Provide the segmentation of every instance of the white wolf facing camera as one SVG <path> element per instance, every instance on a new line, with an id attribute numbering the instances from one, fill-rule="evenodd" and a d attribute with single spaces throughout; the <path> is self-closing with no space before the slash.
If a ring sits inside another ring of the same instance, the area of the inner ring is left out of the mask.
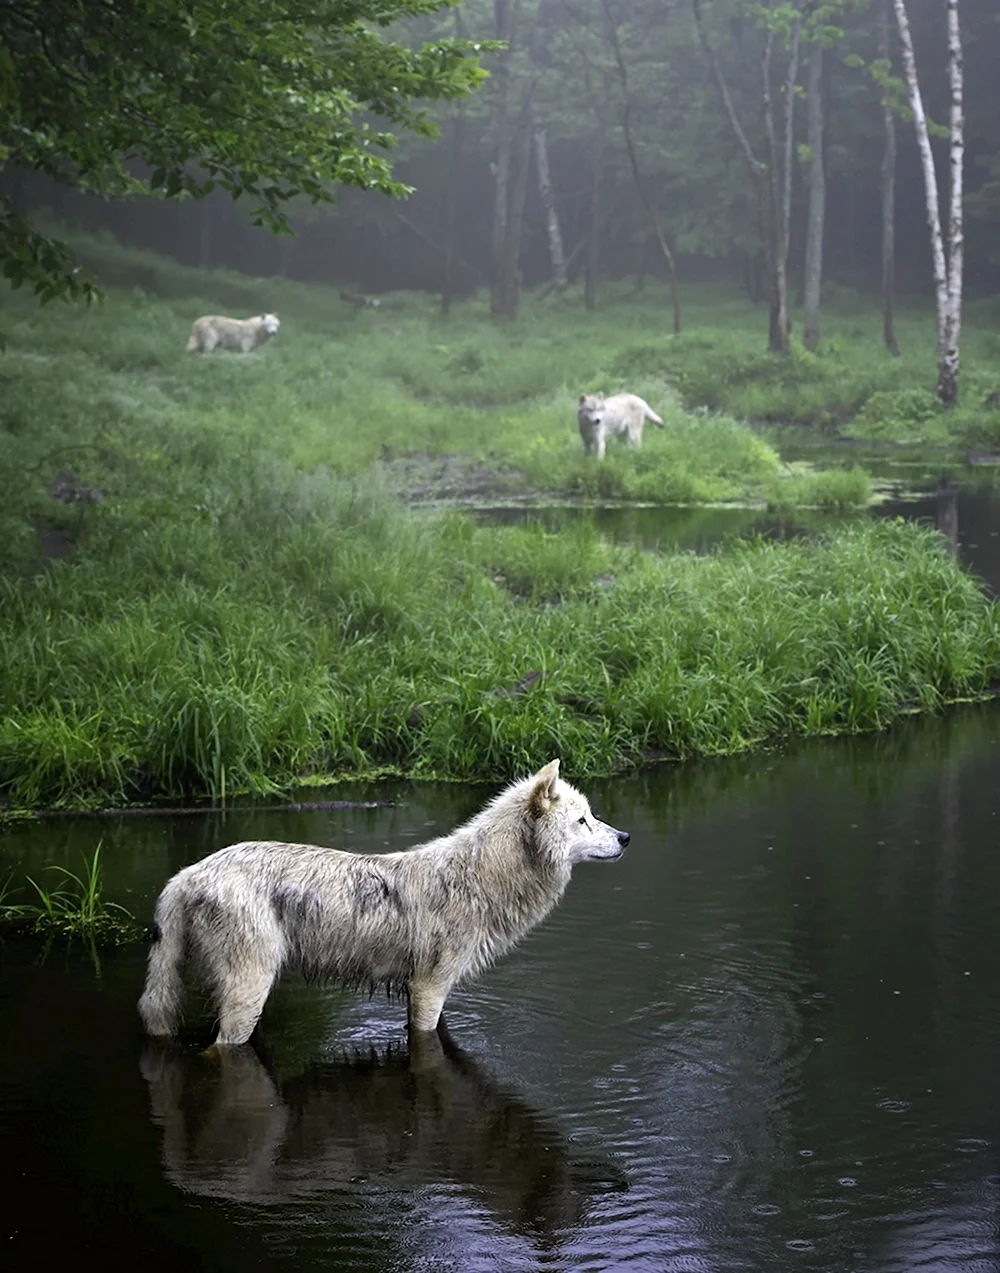
<path id="1" fill-rule="evenodd" d="M 186 348 L 188 352 L 210 353 L 217 348 L 247 353 L 264 344 L 278 331 L 280 323 L 276 314 L 268 313 L 243 320 L 214 315 L 203 316 L 194 322 Z"/>
<path id="2" fill-rule="evenodd" d="M 640 396 L 629 393 L 621 393 L 607 397 L 602 393 L 580 396 L 577 415 L 580 433 L 587 456 L 595 452 L 599 460 L 605 458 L 605 444 L 608 437 L 621 437 L 631 448 L 641 447 L 644 424 L 647 420 L 661 428 L 665 427 L 662 420 Z"/>
<path id="3" fill-rule="evenodd" d="M 248 842 L 231 845 L 178 872 L 165 886 L 156 905 L 146 985 L 138 1007 L 148 1034 L 169 1037 L 178 1026 L 183 1000 L 182 967 L 187 956 L 215 999 L 219 1024 L 215 1046 L 245 1044 L 253 1031 L 275 982 L 284 968 L 358 988 L 384 988 L 407 997 L 410 1030 L 436 1030 L 446 998 L 455 985 L 487 968 L 550 912 L 564 894 L 576 862 L 620 859 L 630 837 L 595 818 L 585 797 L 559 777 L 556 759 L 534 775 L 511 784 L 469 822 L 447 835 L 402 852 L 368 856 L 303 844 Z"/>

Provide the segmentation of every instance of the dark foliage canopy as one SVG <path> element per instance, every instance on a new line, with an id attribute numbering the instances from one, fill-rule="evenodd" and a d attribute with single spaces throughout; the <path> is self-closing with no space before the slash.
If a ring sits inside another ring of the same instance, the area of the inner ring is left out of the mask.
<path id="1" fill-rule="evenodd" d="M 429 134 L 434 128 L 416 104 L 422 99 L 454 99 L 465 94 L 484 77 L 469 43 L 442 41 L 411 48 L 386 36 L 385 28 L 397 20 L 430 14 L 451 0 L 0 0 L 0 162 L 40 171 L 76 189 L 109 197 L 143 193 L 169 198 L 200 197 L 217 187 L 252 200 L 251 219 L 278 232 L 287 228 L 284 204 L 298 194 L 317 202 L 332 202 L 336 187 L 347 185 L 398 196 L 406 188 L 394 180 L 387 150 L 392 143 L 391 127 Z M 43 300 L 94 295 L 92 282 L 74 267 L 67 248 L 0 203 L 0 260 L 12 285 L 31 284 Z"/>

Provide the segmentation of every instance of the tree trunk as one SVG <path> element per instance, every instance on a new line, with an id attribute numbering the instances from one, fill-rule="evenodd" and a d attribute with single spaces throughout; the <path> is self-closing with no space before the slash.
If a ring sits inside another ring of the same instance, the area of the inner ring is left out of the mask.
<path id="1" fill-rule="evenodd" d="M 493 273 L 491 295 L 491 312 L 498 316 L 507 316 L 509 303 L 505 292 L 503 276 L 503 261 L 508 234 L 510 170 L 514 138 L 510 118 L 510 75 L 509 60 L 513 51 L 513 34 L 515 27 L 515 9 L 519 8 L 518 0 L 494 0 L 495 38 L 508 44 L 507 50 L 500 53 L 498 63 L 491 76 L 497 85 L 493 122 L 496 138 L 496 158 L 493 165 L 495 181 L 494 208 L 492 234 L 492 255 Z"/>
<path id="2" fill-rule="evenodd" d="M 441 301 L 441 315 L 449 315 L 454 295 L 455 233 L 456 228 L 459 179 L 464 141 L 464 128 L 465 122 L 464 103 L 460 101 L 456 106 L 452 121 L 452 141 L 448 185 L 448 202 L 445 229 L 444 258 L 442 274 Z M 460 10 L 456 9 L 454 13 L 455 38 L 464 39 L 464 26 Z"/>
<path id="3" fill-rule="evenodd" d="M 449 314 L 454 295 L 455 238 L 460 169 L 464 140 L 464 106 L 458 104 L 453 119 L 452 144 L 450 162 L 447 215 L 446 219 L 441 298 L 441 312 L 445 317 Z"/>
<path id="4" fill-rule="evenodd" d="M 962 197 L 964 125 L 963 114 L 962 56 L 958 16 L 958 0 L 946 0 L 948 23 L 948 59 L 951 94 L 951 124 L 950 153 L 952 185 L 950 207 L 949 254 L 946 258 L 940 215 L 936 171 L 919 83 L 911 35 L 904 0 L 893 0 L 901 39 L 903 64 L 924 176 L 927 218 L 930 233 L 938 323 L 938 397 L 943 405 L 952 405 L 957 399 L 959 367 L 959 344 L 963 254 Z"/>
<path id="5" fill-rule="evenodd" d="M 295 235 L 286 235 L 281 237 L 278 258 L 278 276 L 286 279 L 289 274 L 289 269 L 297 240 Z"/>
<path id="6" fill-rule="evenodd" d="M 964 191 L 964 90 L 963 57 L 957 0 L 947 0 L 948 34 L 948 60 L 950 95 L 950 191 L 948 269 L 948 308 L 944 351 L 939 363 L 938 392 L 940 400 L 946 405 L 953 405 L 958 399 L 964 253 L 963 195 Z"/>
<path id="7" fill-rule="evenodd" d="M 900 357 L 900 350 L 895 332 L 894 315 L 895 269 L 895 192 L 896 146 L 895 116 L 886 91 L 882 104 L 884 132 L 884 143 L 881 178 L 882 245 L 881 255 L 883 322 L 883 335 L 886 348 L 893 357 Z M 882 0 L 880 9 L 879 56 L 886 64 L 890 61 L 889 19 L 889 0 Z"/>
<path id="8" fill-rule="evenodd" d="M 824 51 L 822 45 L 816 44 L 813 48 L 810 62 L 809 93 L 808 142 L 810 152 L 809 202 L 804 272 L 804 345 L 813 352 L 818 348 L 820 340 L 820 317 L 824 238 L 825 205 L 823 69 Z"/>
<path id="9" fill-rule="evenodd" d="M 568 283 L 563 243 L 551 179 L 545 129 L 536 116 L 533 120 L 533 136 L 539 193 L 545 216 L 552 270 L 553 289 L 558 292 L 564 291 Z"/>
<path id="10" fill-rule="evenodd" d="M 793 29 L 786 84 L 783 153 L 779 156 L 771 97 L 771 66 L 774 38 L 773 30 L 768 32 L 762 63 L 762 84 L 765 122 L 769 156 L 768 173 L 769 219 L 769 246 L 772 274 L 771 305 L 769 319 L 769 347 L 772 352 L 788 353 L 789 347 L 790 325 L 788 303 L 787 270 L 789 242 L 795 87 L 797 78 L 800 37 L 800 23 L 796 19 Z"/>
<path id="11" fill-rule="evenodd" d="M 780 237 L 778 227 L 779 205 L 777 185 L 777 151 L 770 100 L 770 65 L 773 34 L 769 34 L 763 61 L 765 121 L 768 126 L 770 170 L 756 155 L 741 122 L 715 52 L 708 41 L 703 22 L 700 0 L 691 0 L 698 40 L 719 90 L 727 115 L 747 162 L 754 185 L 762 228 L 763 254 L 769 282 L 770 302 L 769 329 L 769 349 L 782 349 L 781 294 L 786 294 L 785 307 L 787 313 L 787 289 L 778 282 L 779 245 Z M 783 347 L 787 349 L 787 326 L 785 326 Z"/>
<path id="12" fill-rule="evenodd" d="M 604 139 L 601 135 L 594 147 L 592 178 L 589 206 L 589 219 L 587 235 L 587 248 L 584 290 L 584 303 L 587 310 L 592 311 L 596 309 L 597 288 L 600 257 L 600 248 L 603 218 L 601 204 L 604 155 Z"/>
<path id="13" fill-rule="evenodd" d="M 517 317 L 520 294 L 520 254 L 531 154 L 534 99 L 538 79 L 537 46 L 542 30 L 541 19 L 534 32 L 531 61 L 534 65 L 515 114 L 511 104 L 510 59 L 514 51 L 521 6 L 520 0 L 494 0 L 496 38 L 506 40 L 507 50 L 494 74 L 498 82 L 496 111 L 494 121 L 497 138 L 496 183 L 492 245 L 493 251 L 493 269 L 491 311 L 494 316 L 511 320 Z"/>
<path id="14" fill-rule="evenodd" d="M 213 211 L 208 196 L 200 200 L 199 250 L 198 261 L 198 268 L 205 271 L 211 269 L 212 251 L 212 229 Z"/>
<path id="15" fill-rule="evenodd" d="M 606 32 L 611 41 L 618 69 L 622 95 L 621 128 L 637 192 L 648 216 L 667 267 L 673 307 L 673 330 L 675 334 L 681 333 L 682 319 L 675 260 L 667 240 L 658 215 L 650 197 L 639 167 L 632 131 L 627 69 L 622 52 L 616 23 L 610 8 L 609 0 L 603 0 Z"/>
<path id="16" fill-rule="evenodd" d="M 638 257 L 634 293 L 638 295 L 644 293 L 648 273 L 647 242 L 646 237 L 641 237 L 638 247 Z"/>
<path id="17" fill-rule="evenodd" d="M 787 329 L 787 289 L 782 266 L 779 189 L 779 163 L 771 97 L 770 74 L 774 36 L 770 30 L 766 38 L 761 68 L 762 72 L 763 110 L 768 151 L 765 232 L 765 245 L 769 274 L 769 325 L 768 348 L 773 352 L 786 352 L 788 348 Z"/>
<path id="18" fill-rule="evenodd" d="M 527 91 L 528 98 L 515 130 L 511 148 L 508 191 L 509 203 L 506 220 L 506 234 L 501 249 L 496 287 L 497 302 L 492 311 L 497 317 L 516 319 L 519 305 L 521 282 L 520 260 L 524 218 L 530 169 L 532 137 L 531 120 L 531 101 L 534 91 L 533 83 Z"/>

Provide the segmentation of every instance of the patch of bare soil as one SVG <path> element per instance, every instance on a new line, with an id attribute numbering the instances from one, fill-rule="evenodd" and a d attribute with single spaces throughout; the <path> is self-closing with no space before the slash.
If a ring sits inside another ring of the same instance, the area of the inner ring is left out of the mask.
<path id="1" fill-rule="evenodd" d="M 478 502 L 503 496 L 509 498 L 513 491 L 524 495 L 525 478 L 523 473 L 460 455 L 432 456 L 425 453 L 416 453 L 396 457 L 386 447 L 377 467 L 387 488 L 400 498 L 411 503 L 453 502 L 460 503 Z"/>

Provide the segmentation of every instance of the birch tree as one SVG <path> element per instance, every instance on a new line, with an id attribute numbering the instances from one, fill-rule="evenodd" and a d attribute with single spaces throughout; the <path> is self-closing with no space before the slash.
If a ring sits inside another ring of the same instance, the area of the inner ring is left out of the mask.
<path id="1" fill-rule="evenodd" d="M 924 178 L 927 218 L 930 232 L 937 314 L 938 398 L 943 405 L 952 406 L 958 398 L 963 259 L 964 255 L 963 218 L 963 171 L 964 149 L 963 66 L 958 0 L 945 0 L 947 20 L 948 73 L 950 90 L 950 135 L 949 139 L 950 189 L 947 251 L 941 222 L 936 168 L 920 86 L 905 0 L 893 0 L 901 40 L 903 68 L 914 122 Z"/>

